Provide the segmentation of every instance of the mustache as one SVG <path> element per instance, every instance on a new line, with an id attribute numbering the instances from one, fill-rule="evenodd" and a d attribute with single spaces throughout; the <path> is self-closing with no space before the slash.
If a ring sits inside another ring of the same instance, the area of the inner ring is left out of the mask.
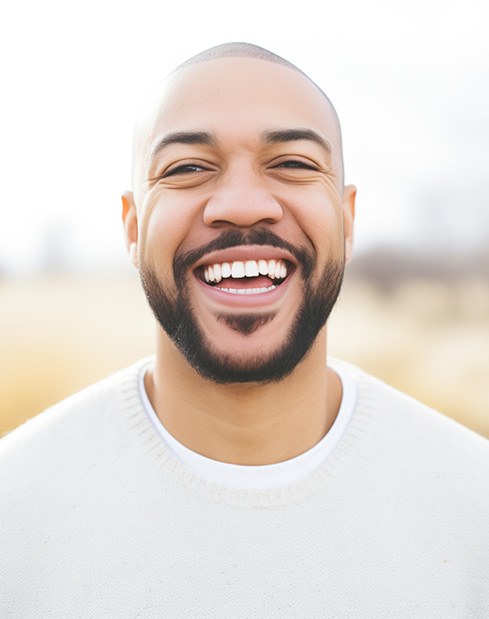
<path id="1" fill-rule="evenodd" d="M 189 267 L 208 253 L 219 250 L 246 245 L 265 245 L 284 249 L 294 256 L 302 267 L 305 278 L 309 276 L 314 266 L 315 259 L 308 250 L 303 247 L 297 247 L 282 239 L 267 228 L 259 227 L 245 232 L 237 229 L 225 231 L 212 241 L 194 250 L 189 251 L 175 257 L 173 266 L 175 281 L 180 281 Z"/>

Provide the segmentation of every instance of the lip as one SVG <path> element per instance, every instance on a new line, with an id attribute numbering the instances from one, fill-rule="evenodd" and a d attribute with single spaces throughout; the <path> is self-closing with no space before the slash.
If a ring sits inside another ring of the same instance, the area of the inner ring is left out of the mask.
<path id="1" fill-rule="evenodd" d="M 296 268 L 298 265 L 297 261 L 293 255 L 285 249 L 268 245 L 241 245 L 239 246 L 214 251 L 209 253 L 204 256 L 193 265 L 194 273 L 199 267 L 228 262 L 254 260 L 260 259 L 269 260 L 285 260 L 291 263 Z"/>
<path id="2" fill-rule="evenodd" d="M 199 290 L 209 299 L 213 302 L 226 307 L 237 309 L 241 308 L 245 310 L 250 308 L 259 309 L 270 311 L 274 309 L 274 305 L 282 299 L 287 293 L 291 283 L 298 271 L 294 269 L 290 276 L 282 283 L 269 292 L 254 295 L 248 294 L 234 294 L 221 291 L 219 288 L 210 286 L 204 282 L 194 273 L 194 279 L 199 286 Z"/>

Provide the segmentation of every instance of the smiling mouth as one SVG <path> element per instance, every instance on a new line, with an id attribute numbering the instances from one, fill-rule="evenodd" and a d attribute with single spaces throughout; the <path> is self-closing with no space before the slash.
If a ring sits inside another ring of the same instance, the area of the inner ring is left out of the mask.
<path id="1" fill-rule="evenodd" d="M 282 284 L 291 274 L 294 268 L 291 263 L 283 259 L 259 259 L 252 260 L 216 263 L 200 266 L 196 271 L 197 277 L 206 284 L 227 294 L 238 294 L 255 295 L 270 292 Z"/>

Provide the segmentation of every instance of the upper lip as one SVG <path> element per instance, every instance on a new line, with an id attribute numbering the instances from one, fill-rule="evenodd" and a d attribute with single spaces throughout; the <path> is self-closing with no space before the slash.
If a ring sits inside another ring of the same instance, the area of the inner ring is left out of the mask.
<path id="1" fill-rule="evenodd" d="M 285 260 L 291 263 L 292 265 L 297 266 L 297 261 L 291 253 L 282 248 L 265 245 L 241 245 L 211 252 L 202 257 L 194 264 L 193 268 L 197 269 L 200 267 L 227 262 L 231 263 L 237 261 L 257 260 L 261 259 L 268 260 Z"/>

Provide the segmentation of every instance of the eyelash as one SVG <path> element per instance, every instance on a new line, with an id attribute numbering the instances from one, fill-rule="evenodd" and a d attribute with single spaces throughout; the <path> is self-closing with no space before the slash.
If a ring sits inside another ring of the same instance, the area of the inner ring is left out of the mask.
<path id="1" fill-rule="evenodd" d="M 175 175 L 184 174 L 190 174 L 196 172 L 209 170 L 208 168 L 195 164 L 184 164 L 171 169 L 165 172 L 160 178 L 167 178 Z M 317 167 L 300 160 L 286 160 L 273 167 L 278 168 L 303 169 L 312 170 L 317 170 Z"/>
<path id="2" fill-rule="evenodd" d="M 161 176 L 164 178 L 179 174 L 186 174 L 207 169 L 202 166 L 195 164 L 183 164 L 185 165 L 178 166 L 167 171 Z"/>
<path id="3" fill-rule="evenodd" d="M 295 168 L 299 168 L 311 170 L 317 170 L 317 169 L 313 164 L 309 164 L 303 161 L 299 160 L 286 160 L 277 165 L 276 167 Z"/>

